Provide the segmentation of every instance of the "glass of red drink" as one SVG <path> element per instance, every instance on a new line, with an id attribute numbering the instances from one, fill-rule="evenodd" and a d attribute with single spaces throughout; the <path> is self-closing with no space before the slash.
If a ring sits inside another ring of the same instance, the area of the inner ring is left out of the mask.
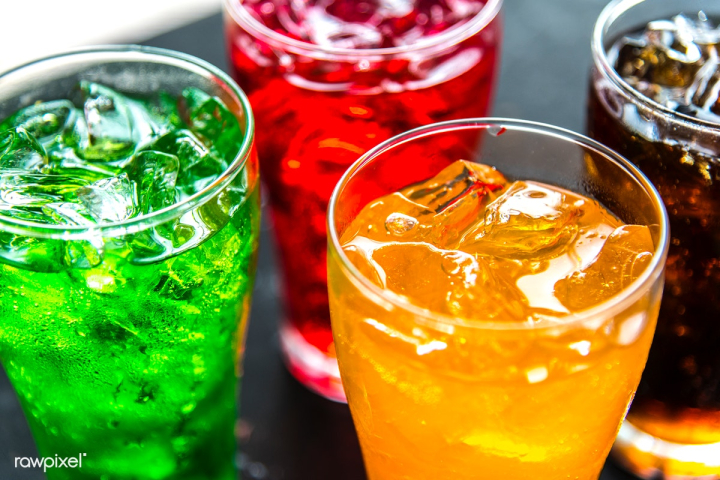
<path id="1" fill-rule="evenodd" d="M 326 210 L 332 190 L 343 173 L 358 157 L 377 144 L 397 134 L 433 122 L 487 115 L 497 72 L 502 25 L 498 13 L 503 0 L 225 0 L 227 38 L 233 75 L 248 95 L 257 119 L 257 142 L 264 179 L 268 192 L 282 268 L 286 314 L 281 327 L 281 346 L 289 369 L 298 380 L 325 397 L 345 402 L 331 334 L 326 279 Z"/>

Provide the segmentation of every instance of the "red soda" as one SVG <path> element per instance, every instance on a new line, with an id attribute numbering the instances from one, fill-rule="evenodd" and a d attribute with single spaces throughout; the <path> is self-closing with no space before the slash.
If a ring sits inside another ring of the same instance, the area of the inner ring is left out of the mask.
<path id="1" fill-rule="evenodd" d="M 228 0 L 226 7 L 226 30 L 233 75 L 250 99 L 257 123 L 256 136 L 262 175 L 268 194 L 281 264 L 286 314 L 281 331 L 281 341 L 286 362 L 292 374 L 308 387 L 332 400 L 345 401 L 336 362 L 330 323 L 326 279 L 326 209 L 333 188 L 347 168 L 365 152 L 390 137 L 416 127 L 447 120 L 487 115 L 497 72 L 501 26 L 498 14 L 501 0 Z"/>

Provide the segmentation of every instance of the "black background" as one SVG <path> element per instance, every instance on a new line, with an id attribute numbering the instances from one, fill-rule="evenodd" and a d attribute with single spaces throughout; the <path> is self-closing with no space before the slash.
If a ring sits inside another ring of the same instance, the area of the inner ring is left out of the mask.
<path id="1" fill-rule="evenodd" d="M 263 226 L 260 257 L 244 365 L 241 399 L 241 420 L 237 428 L 240 441 L 237 459 L 245 480 L 362 480 L 366 478 L 348 407 L 327 401 L 305 390 L 285 370 L 280 359 L 276 328 L 282 310 L 278 300 L 277 274 L 270 227 Z M 505 0 L 503 11 L 505 29 L 501 71 L 493 115 L 539 121 L 582 132 L 584 127 L 585 104 L 588 73 L 591 65 L 590 38 L 594 22 L 607 0 Z M 17 400 L 4 372 L 0 368 L 0 480 L 44 480 L 43 472 L 13 468 L 14 456 L 37 456 L 30 433 Z M 177 50 L 197 56 L 223 68 L 227 67 L 221 16 L 216 15 L 144 42 L 149 45 Z M 603 472 L 600 480 L 619 480 L 632 478 L 609 463 Z"/>

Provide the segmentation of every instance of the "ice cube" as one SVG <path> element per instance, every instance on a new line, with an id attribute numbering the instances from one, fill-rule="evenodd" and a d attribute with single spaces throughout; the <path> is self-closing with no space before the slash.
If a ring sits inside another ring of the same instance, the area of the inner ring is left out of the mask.
<path id="1" fill-rule="evenodd" d="M 694 40 L 696 29 L 695 23 L 683 15 L 678 15 L 670 21 L 663 20 L 651 22 L 647 25 L 647 29 L 645 34 L 645 38 L 649 44 L 658 48 L 669 58 L 676 60 L 685 64 L 691 64 L 702 60 L 702 52 Z"/>
<path id="2" fill-rule="evenodd" d="M 476 15 L 486 5 L 486 0 L 329 0 L 318 1 L 298 0 L 277 0 L 267 1 L 245 0 L 244 5 L 255 17 L 272 30 L 284 32 L 291 37 L 322 45 L 346 48 L 383 48 L 415 43 L 423 37 L 431 36 L 459 24 Z"/>
<path id="3" fill-rule="evenodd" d="M 188 245 L 193 239 L 197 240 L 200 235 L 205 232 L 202 228 L 196 228 L 202 225 L 179 222 L 174 225 L 171 238 L 174 250 Z M 193 245 L 195 246 L 200 243 L 196 241 Z"/>
<path id="4" fill-rule="evenodd" d="M 192 297 L 194 292 L 202 285 L 207 275 L 209 270 L 213 268 L 212 264 L 208 264 L 203 256 L 196 256 L 188 255 L 179 258 L 173 262 L 172 267 L 168 274 L 155 288 L 160 296 L 177 300 L 186 300 Z"/>
<path id="5" fill-rule="evenodd" d="M 150 105 L 151 110 L 156 117 L 165 119 L 168 124 L 175 128 L 186 128 L 186 126 L 180 117 L 178 106 L 178 99 L 166 92 L 160 92 Z"/>
<path id="6" fill-rule="evenodd" d="M 121 94 L 108 87 L 90 82 L 81 81 L 78 88 L 82 99 L 84 115 L 77 118 L 73 126 L 63 138 L 65 143 L 74 147 L 78 155 L 85 160 L 108 162 L 122 166 L 138 148 L 146 147 L 154 138 L 169 130 L 166 120 L 155 118 L 151 113 L 150 106 Z"/>
<path id="7" fill-rule="evenodd" d="M 648 227 L 640 225 L 624 225 L 616 229 L 607 239 L 595 261 L 582 270 L 573 273 L 555 284 L 555 296 L 571 311 L 581 310 L 600 303 L 615 295 L 627 287 L 640 276 L 650 263 L 653 255 L 654 244 Z"/>
<path id="8" fill-rule="evenodd" d="M 72 185 L 72 180 L 65 177 L 38 175 L 22 175 L 10 172 L 5 172 L 0 175 L 0 215 L 14 219 L 41 224 L 58 224 L 57 220 L 39 211 L 41 206 L 71 195 L 78 186 L 77 184 Z M 0 231 L 0 261 L 23 269 L 41 272 L 57 272 L 63 270 L 63 261 L 64 247 L 61 241 L 18 235 L 7 232 Z"/>
<path id="9" fill-rule="evenodd" d="M 65 175 L 83 179 L 91 183 L 101 179 L 115 176 L 121 172 L 119 168 L 109 164 L 97 162 L 88 162 L 78 157 L 74 149 L 71 147 L 63 145 L 56 145 L 48 152 L 49 162 L 48 166 L 44 170 L 45 173 L 58 175 Z"/>
<path id="10" fill-rule="evenodd" d="M 551 186 L 529 181 L 518 181 L 509 186 L 503 194 L 486 207 L 484 218 L 464 235 L 458 244 L 458 248 L 464 251 L 476 254 L 515 258 L 526 258 L 550 251 L 569 242 L 576 237 L 578 227 L 575 219 L 581 215 L 582 201 L 578 202 L 576 196 L 570 192 Z"/>
<path id="11" fill-rule="evenodd" d="M 446 30 L 451 27 L 457 25 L 474 16 L 484 7 L 486 2 L 481 0 L 442 0 L 422 1 L 415 2 L 414 15 L 409 15 L 403 18 L 421 27 L 423 37 L 431 36 Z M 399 24 L 395 21 L 392 25 L 393 30 L 398 31 L 402 31 L 403 23 Z"/>
<path id="12" fill-rule="evenodd" d="M 127 104 L 132 128 L 133 136 L 137 149 L 141 149 L 151 143 L 154 139 L 175 128 L 183 128 L 182 122 L 178 121 L 179 125 L 175 124 L 176 120 L 173 112 L 169 112 L 170 118 L 153 114 L 150 102 L 127 99 Z"/>
<path id="13" fill-rule="evenodd" d="M 40 207 L 47 203 L 73 201 L 76 190 L 89 184 L 86 180 L 63 175 L 26 174 L 12 171 L 0 172 L 0 206 L 9 207 L 15 206 L 34 207 Z"/>
<path id="14" fill-rule="evenodd" d="M 104 161 L 115 160 L 126 157 L 132 154 L 136 146 L 136 142 L 133 134 L 132 115 L 128 105 L 129 99 L 108 87 L 87 81 L 81 81 L 79 87 L 83 99 L 84 119 L 84 125 L 80 120 L 76 127 L 76 134 L 78 138 L 79 148 L 78 155 L 87 160 Z"/>
<path id="15" fill-rule="evenodd" d="M 493 201 L 508 182 L 503 175 L 493 168 L 486 165 L 463 161 L 453 163 L 421 188 L 411 187 L 402 191 L 414 201 L 426 204 L 434 213 L 432 220 L 432 231 L 428 239 L 434 245 L 443 248 L 455 245 L 465 230 L 475 224 L 484 206 Z"/>
<path id="16" fill-rule="evenodd" d="M 173 130 L 187 128 L 187 126 L 180 116 L 178 97 L 165 91 L 160 91 L 155 95 L 148 99 L 144 99 L 140 100 L 132 99 L 130 103 L 136 127 L 143 127 L 139 132 L 141 136 L 137 150 L 141 150 L 149 145 L 157 138 Z"/>
<path id="17" fill-rule="evenodd" d="M 354 262 L 364 272 L 375 271 L 369 278 L 381 281 L 382 287 L 412 299 L 414 303 L 422 307 L 447 313 L 446 300 L 449 292 L 454 289 L 453 281 L 458 281 L 460 288 L 474 285 L 478 267 L 477 262 L 472 256 L 457 252 L 446 252 L 424 243 L 384 243 L 368 241 L 359 236 L 342 247 L 346 252 L 352 255 L 353 260 L 363 258 L 364 262 Z M 460 255 L 468 262 L 450 273 L 443 270 L 444 257 L 445 253 L 453 255 Z"/>
<path id="18" fill-rule="evenodd" d="M 91 237 L 81 240 L 58 241 L 11 235 L 7 233 L 5 243 L 0 250 L 0 256 L 16 266 L 37 271 L 61 271 L 64 266 L 83 269 L 93 268 L 103 261 L 104 243 L 100 237 Z M 66 202 L 57 202 L 43 204 L 39 211 L 26 207 L 15 207 L 10 210 L 2 211 L 3 215 L 42 224 L 84 226 L 90 226 L 96 224 L 82 205 Z M 40 257 L 47 255 L 45 259 Z"/>
<path id="19" fill-rule="evenodd" d="M 75 269 L 92 269 L 98 266 L 103 262 L 104 248 L 104 243 L 101 238 L 97 237 L 86 240 L 74 240 L 66 242 L 64 249 L 63 263 L 69 267 Z"/>
<path id="20" fill-rule="evenodd" d="M 373 20 L 373 16 L 377 15 L 380 4 L 388 2 L 373 0 L 368 1 L 344 0 L 337 0 L 325 4 L 325 12 L 335 18 L 344 22 L 353 23 L 366 23 Z M 408 0 L 399 0 L 405 2 Z M 412 4 L 409 9 L 412 10 Z"/>
<path id="21" fill-rule="evenodd" d="M 134 264 L 144 264 L 155 263 L 171 256 L 173 251 L 171 240 L 168 239 L 158 233 L 157 229 L 149 229 L 130 235 L 125 239 L 132 251 L 129 261 Z"/>
<path id="22" fill-rule="evenodd" d="M 56 100 L 32 105 L 24 108 L 18 111 L 3 121 L 0 125 L 0 131 L 8 129 L 20 127 L 24 129 L 31 135 L 41 142 L 48 142 L 53 140 L 61 134 L 72 120 L 75 115 L 77 115 L 73 104 L 67 100 Z"/>
<path id="23" fill-rule="evenodd" d="M 698 107 L 702 110 L 711 112 L 716 115 L 720 115 L 720 59 L 715 52 L 705 63 L 698 73 L 693 84 L 688 91 L 688 96 L 694 105 Z"/>
<path id="24" fill-rule="evenodd" d="M 423 205 L 411 201 L 401 194 L 396 192 L 367 206 L 367 215 L 360 215 L 353 220 L 343 234 L 343 240 L 359 235 L 374 241 L 400 241 L 401 236 L 403 241 L 420 241 L 427 233 L 428 225 L 423 223 L 423 219 L 427 223 L 427 208 Z M 399 221 L 406 223 L 407 227 L 400 227 Z M 413 228 L 408 228 L 411 224 Z"/>
<path id="25" fill-rule="evenodd" d="M 88 290 L 97 294 L 113 294 L 127 282 L 116 262 L 104 262 L 91 269 L 85 269 L 77 268 L 68 270 L 68 275 L 76 284 L 80 288 L 87 288 Z M 122 335 L 122 330 L 115 328 L 119 326 L 126 331 L 127 327 L 119 325 L 121 323 L 132 325 L 132 322 L 126 317 L 121 319 L 122 314 L 118 313 L 111 316 L 106 315 L 105 311 L 96 310 L 97 320 L 90 326 L 99 339 L 109 334 L 113 336 L 115 340 L 118 340 L 118 334 Z"/>
<path id="26" fill-rule="evenodd" d="M 138 207 L 136 186 L 128 177 L 127 173 L 123 173 L 118 176 L 100 180 L 92 184 L 77 190 L 76 195 L 79 202 L 85 207 L 87 211 L 98 223 L 111 222 L 119 222 L 135 216 L 139 211 Z"/>
<path id="27" fill-rule="evenodd" d="M 367 215 L 359 215 L 343 233 L 343 238 L 351 238 L 355 235 L 360 235 L 375 241 L 396 241 L 409 242 L 426 241 L 439 248 L 452 248 L 464 231 L 475 223 L 485 205 L 494 198 L 507 182 L 499 172 L 488 166 L 465 161 L 458 161 L 445 168 L 434 177 L 424 182 L 412 185 L 369 205 Z M 367 219 L 377 219 L 383 221 L 376 223 L 367 223 Z"/>
<path id="28" fill-rule="evenodd" d="M 651 21 L 640 35 L 630 36 L 620 40 L 612 49 L 611 55 L 616 55 L 616 69 L 623 78 L 645 95 L 668 107 L 679 111 L 687 115 L 713 118 L 717 113 L 712 110 L 720 94 L 720 62 L 717 49 L 720 42 L 720 28 L 716 27 L 700 13 L 697 20 L 683 15 L 676 16 L 670 20 Z"/>
<path id="29" fill-rule="evenodd" d="M 720 43 L 720 28 L 715 26 L 709 18 L 702 12 L 698 12 L 697 19 L 689 17 L 683 14 L 678 15 L 673 18 L 677 35 L 683 39 L 683 43 L 687 44 L 691 42 L 701 47 L 709 46 L 713 46 Z"/>
<path id="30" fill-rule="evenodd" d="M 69 202 L 55 202 L 46 204 L 41 207 L 42 213 L 47 217 L 51 218 L 55 224 L 62 224 L 84 226 L 94 225 L 95 221 L 83 205 Z"/>
<path id="31" fill-rule="evenodd" d="M 181 96 L 179 113 L 192 132 L 205 141 L 205 145 L 211 145 L 228 163 L 233 161 L 239 150 L 243 137 L 238 119 L 219 98 L 213 97 L 198 89 L 188 88 L 183 91 Z"/>
<path id="32" fill-rule="evenodd" d="M 142 214 L 147 214 L 171 206 L 177 202 L 177 193 L 175 189 L 178 175 L 179 165 L 178 159 L 175 155 L 149 150 L 138 153 L 125 168 L 129 178 L 137 185 L 139 207 Z"/>
<path id="33" fill-rule="evenodd" d="M 379 3 L 379 7 L 378 12 L 385 18 L 403 18 L 412 13 L 415 9 L 416 0 L 382 0 L 377 3 Z M 348 3 L 355 3 L 353 2 L 345 2 Z"/>
<path id="34" fill-rule="evenodd" d="M 214 231 L 219 231 L 232 220 L 236 227 L 241 230 L 248 228 L 247 218 L 235 215 L 240 208 L 244 208 L 248 195 L 248 184 L 247 171 L 243 170 L 229 186 L 198 208 L 198 214 L 207 230 Z"/>
<path id="35" fill-rule="evenodd" d="M 47 155 L 42 145 L 30 134 L 22 127 L 17 127 L 12 129 L 0 132 L 0 171 L 5 171 L 14 170 L 18 172 L 37 173 L 41 172 L 48 163 Z"/>
<path id="36" fill-rule="evenodd" d="M 188 212 L 178 219 L 165 222 L 152 229 L 130 236 L 129 244 L 133 251 L 130 261 L 135 264 L 155 263 L 176 256 L 193 249 L 218 233 L 230 222 L 237 206 L 241 204 L 245 197 L 244 190 L 231 187 L 210 200 L 199 208 Z"/>
<path id="37" fill-rule="evenodd" d="M 403 188 L 400 193 L 412 201 L 424 205 L 435 214 L 440 214 L 466 198 L 466 195 L 478 192 L 482 196 L 501 189 L 507 182 L 503 175 L 493 168 L 486 165 L 460 160 L 451 164 L 434 177 L 422 183 Z"/>
<path id="38" fill-rule="evenodd" d="M 225 171 L 227 165 L 223 160 L 213 153 L 189 130 L 177 130 L 166 134 L 161 137 L 150 146 L 152 150 L 176 156 L 179 161 L 178 188 L 187 195 L 191 195 L 200 191 L 208 185 Z"/>
<path id="39" fill-rule="evenodd" d="M 314 3 L 294 2 L 300 5 L 294 8 L 294 29 L 313 40 L 320 37 L 323 42 L 329 35 L 334 42 L 344 41 L 348 42 L 338 45 L 350 48 L 366 48 L 389 47 L 417 42 L 420 38 L 438 33 L 478 13 L 485 3 L 480 0 L 435 0 L 431 1 L 401 0 L 374 0 L 359 2 L 351 0 L 336 0 L 331 2 Z M 370 33 L 360 30 L 360 26 Z"/>
<path id="40" fill-rule="evenodd" d="M 331 14 L 321 5 L 316 5 L 308 8 L 305 12 L 304 25 L 306 34 L 313 43 L 324 47 L 358 49 L 380 48 L 383 43 L 383 35 L 372 25 L 343 20 Z"/>
<path id="41" fill-rule="evenodd" d="M 694 23 L 681 15 L 671 20 L 662 20 L 650 22 L 640 38 L 627 38 L 618 43 L 616 68 L 619 74 L 646 94 L 664 103 L 668 101 L 682 101 L 686 90 L 691 86 L 704 63 L 703 51 L 694 40 Z M 666 90 L 669 87 L 677 90 Z"/>
<path id="42" fill-rule="evenodd" d="M 381 288 L 386 288 L 387 281 L 387 277 L 382 266 L 378 264 L 373 258 L 373 253 L 378 249 L 385 245 L 383 242 L 373 240 L 364 236 L 352 235 L 348 241 L 343 241 L 342 249 L 355 267 L 361 272 L 363 276 L 371 281 Z"/>
<path id="43" fill-rule="evenodd" d="M 496 268 L 506 268 L 491 259 L 478 258 L 464 252 L 439 249 L 426 243 L 415 242 L 397 243 L 376 242 L 363 237 L 356 237 L 342 246 L 343 250 L 363 275 L 381 287 L 408 298 L 415 304 L 423 308 L 456 316 L 473 317 L 485 320 L 509 319 L 525 320 L 522 292 L 492 272 Z"/>
<path id="44" fill-rule="evenodd" d="M 179 219 L 166 222 L 154 228 L 129 236 L 128 242 L 133 251 L 133 255 L 130 259 L 131 263 L 140 264 L 156 263 L 181 254 L 193 249 L 203 242 L 215 235 L 218 231 L 203 221 L 203 217 L 198 210 L 189 211 Z"/>

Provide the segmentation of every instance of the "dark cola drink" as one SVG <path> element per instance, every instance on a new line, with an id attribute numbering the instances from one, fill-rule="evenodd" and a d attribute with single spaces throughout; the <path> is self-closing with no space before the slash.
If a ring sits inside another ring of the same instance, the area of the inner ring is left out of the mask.
<path id="1" fill-rule="evenodd" d="M 596 51 L 589 106 L 588 129 L 590 136 L 620 153 L 638 166 L 658 188 L 670 217 L 671 243 L 667 265 L 665 288 L 657 330 L 642 381 L 615 448 L 616 455 L 638 475 L 648 478 L 654 475 L 713 478 L 720 478 L 720 31 L 717 22 L 701 9 L 651 21 L 643 27 L 603 42 L 601 52 Z"/>

